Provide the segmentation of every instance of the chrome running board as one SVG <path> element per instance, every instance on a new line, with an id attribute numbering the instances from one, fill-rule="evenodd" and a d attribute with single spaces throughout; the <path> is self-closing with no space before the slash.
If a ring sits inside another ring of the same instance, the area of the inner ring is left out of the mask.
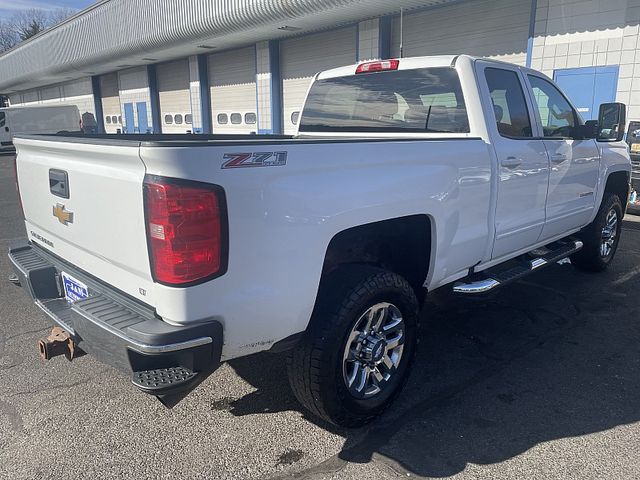
<path id="1" fill-rule="evenodd" d="M 543 255 L 501 272 L 497 272 L 492 274 L 488 272 L 487 275 L 474 281 L 461 281 L 454 284 L 453 289 L 453 293 L 466 294 L 477 294 L 489 292 L 499 287 L 520 279 L 539 269 L 559 261 L 581 250 L 583 246 L 583 242 L 579 240 L 573 240 L 568 243 L 565 243 Z"/>

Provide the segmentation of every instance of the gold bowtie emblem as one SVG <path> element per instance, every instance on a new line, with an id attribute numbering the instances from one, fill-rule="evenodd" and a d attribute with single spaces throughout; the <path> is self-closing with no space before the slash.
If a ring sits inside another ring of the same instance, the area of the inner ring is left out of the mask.
<path id="1" fill-rule="evenodd" d="M 73 212 L 66 211 L 65 206 L 61 204 L 56 204 L 58 205 L 53 206 L 53 216 L 57 218 L 61 224 L 66 225 L 70 224 L 68 223 L 73 223 L 73 219 L 74 215 Z"/>

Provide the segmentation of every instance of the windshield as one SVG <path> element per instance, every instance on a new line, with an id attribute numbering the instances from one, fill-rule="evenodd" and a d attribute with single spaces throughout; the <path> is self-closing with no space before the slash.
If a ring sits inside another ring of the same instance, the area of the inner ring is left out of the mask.
<path id="1" fill-rule="evenodd" d="M 457 72 L 449 66 L 411 70 L 380 72 L 318 80 L 311 88 L 300 122 L 299 132 L 348 132 L 469 133 L 469 124 L 464 100 Z"/>

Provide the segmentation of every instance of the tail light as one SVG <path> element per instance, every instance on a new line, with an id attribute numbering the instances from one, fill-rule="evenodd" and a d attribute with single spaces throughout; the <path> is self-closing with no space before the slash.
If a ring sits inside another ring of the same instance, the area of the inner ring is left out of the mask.
<path id="1" fill-rule="evenodd" d="M 397 70 L 399 66 L 399 59 L 388 59 L 390 60 L 385 60 L 363 63 L 358 66 L 356 70 L 356 74 L 376 72 L 393 70 Z"/>
<path id="2" fill-rule="evenodd" d="M 22 202 L 21 197 L 18 179 L 17 166 L 17 156 L 14 156 L 13 165 L 14 171 L 15 185 L 16 189 L 21 213 L 23 218 L 25 218 L 24 215 L 24 210 Z"/>
<path id="3" fill-rule="evenodd" d="M 221 187 L 215 185 L 154 176 L 146 176 L 144 186 L 144 194 L 149 252 L 153 276 L 156 282 L 172 286 L 187 286 L 203 282 L 219 276 L 226 272 L 227 253 L 227 228 L 225 195 Z"/>

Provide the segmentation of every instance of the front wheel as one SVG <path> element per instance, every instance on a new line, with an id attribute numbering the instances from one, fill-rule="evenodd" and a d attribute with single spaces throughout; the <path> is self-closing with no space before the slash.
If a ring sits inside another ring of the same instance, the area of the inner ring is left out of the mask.
<path id="1" fill-rule="evenodd" d="M 594 272 L 604 271 L 613 259 L 617 250 L 620 238 L 623 214 L 623 210 L 620 198 L 612 193 L 606 193 L 595 220 L 578 235 L 584 244 L 582 249 L 571 257 L 571 262 L 579 269 Z"/>
<path id="2" fill-rule="evenodd" d="M 351 266 L 341 268 L 324 280 L 309 328 L 300 344 L 289 355 L 287 364 L 291 387 L 299 401 L 311 412 L 336 425 L 352 427 L 363 425 L 377 416 L 393 401 L 405 383 L 415 350 L 418 315 L 418 303 L 412 288 L 405 279 L 395 273 L 367 266 Z"/>

